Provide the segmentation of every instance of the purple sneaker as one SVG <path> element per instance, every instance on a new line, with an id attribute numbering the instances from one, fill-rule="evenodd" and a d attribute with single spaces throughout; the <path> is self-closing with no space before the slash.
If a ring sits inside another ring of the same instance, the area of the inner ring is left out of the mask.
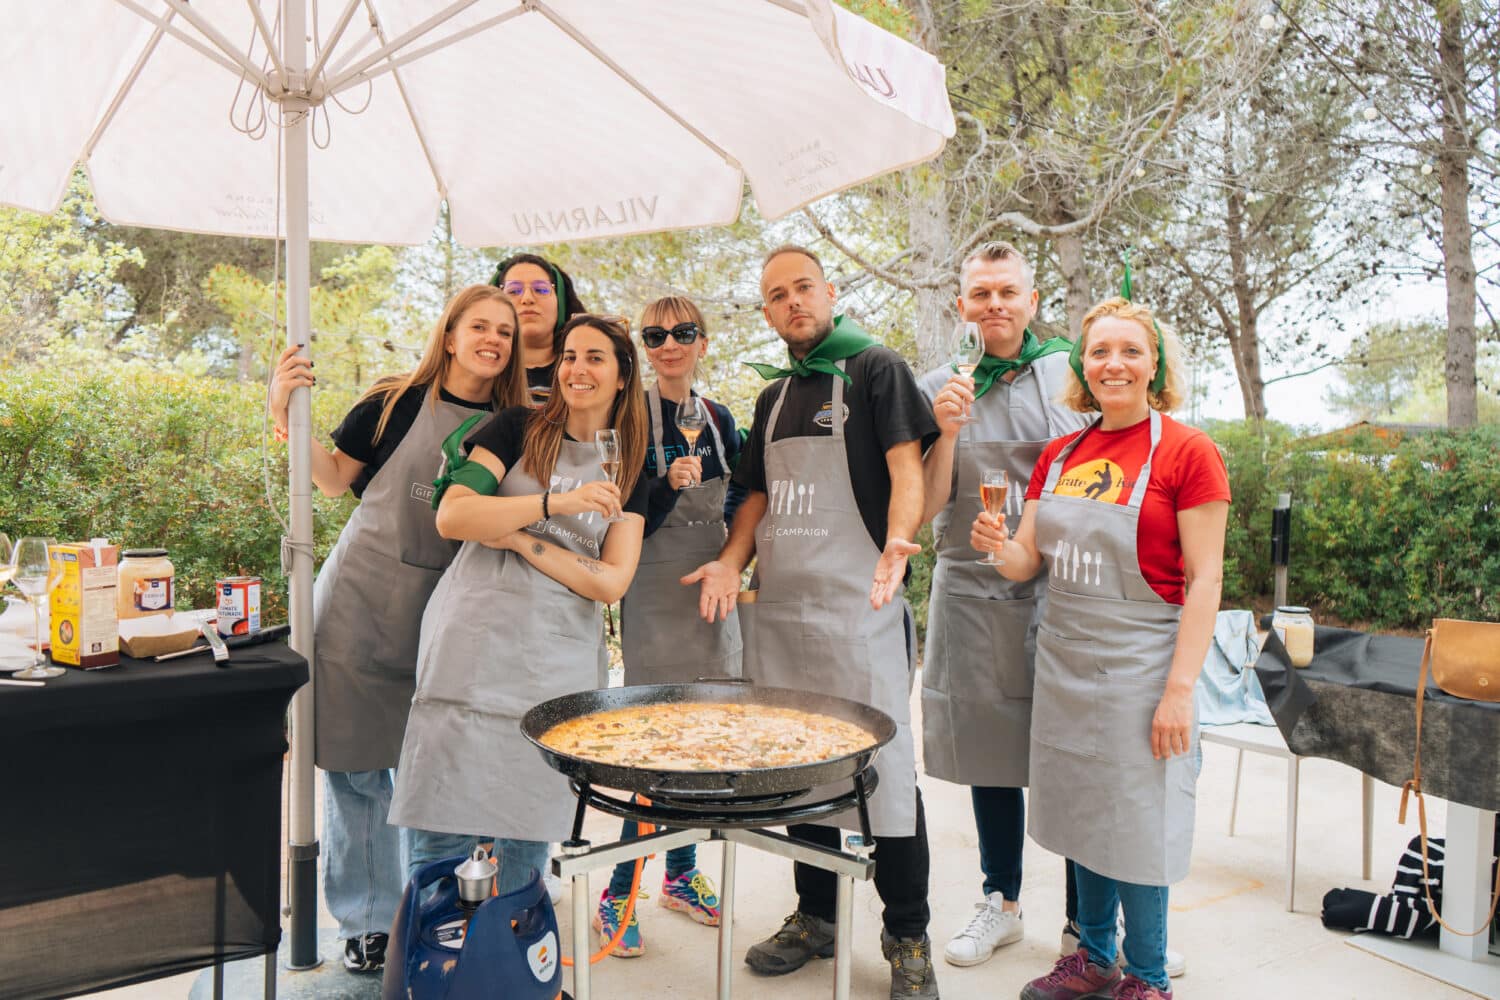
<path id="1" fill-rule="evenodd" d="M 1021 1000 L 1084 1000 L 1091 997 L 1100 1000 L 1116 995 L 1111 991 L 1121 979 L 1121 972 L 1115 965 L 1105 968 L 1093 963 L 1086 948 L 1080 947 L 1076 952 L 1059 958 L 1050 973 L 1027 984 L 1021 991 Z"/>
<path id="2" fill-rule="evenodd" d="M 1173 995 L 1170 987 L 1157 987 L 1134 976 L 1127 974 L 1115 985 L 1111 1000 L 1172 1000 Z"/>

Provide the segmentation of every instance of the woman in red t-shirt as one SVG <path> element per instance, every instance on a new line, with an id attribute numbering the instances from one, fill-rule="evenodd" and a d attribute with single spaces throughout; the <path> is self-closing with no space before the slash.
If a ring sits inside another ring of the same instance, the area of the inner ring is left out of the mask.
<path id="1" fill-rule="evenodd" d="M 1038 631 L 1030 755 L 1030 834 L 1037 842 L 1075 862 L 1081 945 L 1022 991 L 1023 1000 L 1056 1000 L 1101 994 L 1155 1000 L 1172 996 L 1165 971 L 1167 886 L 1186 876 L 1191 849 L 1197 740 L 1193 689 L 1213 632 L 1221 591 L 1223 541 L 1230 495 L 1224 463 L 1207 435 L 1163 416 L 1180 399 L 1175 340 L 1160 330 L 1148 310 L 1119 297 L 1095 306 L 1086 317 L 1071 359 L 1077 378 L 1063 399 L 1076 410 L 1101 414 L 1088 429 L 1050 443 L 1036 463 L 1019 527 L 1010 537 L 1003 522 L 981 512 L 970 533 L 974 549 L 1000 552 L 1002 576 L 1027 581 L 1048 565 L 1048 597 Z M 1124 979 L 1115 965 L 1117 912 L 1123 908 L 1125 926 Z"/>

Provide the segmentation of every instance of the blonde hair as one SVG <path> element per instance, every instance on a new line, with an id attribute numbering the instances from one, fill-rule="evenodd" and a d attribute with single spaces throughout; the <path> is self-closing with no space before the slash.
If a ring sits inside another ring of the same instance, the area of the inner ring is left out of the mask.
<path id="1" fill-rule="evenodd" d="M 452 355 L 446 350 L 446 340 L 468 308 L 481 301 L 495 301 L 510 310 L 513 327 L 511 352 L 505 368 L 495 380 L 492 389 L 493 407 L 496 411 L 522 403 L 525 386 L 520 346 L 518 342 L 518 318 L 514 306 L 499 287 L 475 284 L 465 287 L 450 299 L 429 335 L 417 366 L 409 372 L 380 378 L 361 396 L 360 401 L 380 399 L 383 407 L 372 440 L 379 443 L 397 402 L 408 389 L 417 386 L 427 388 L 443 385 L 452 364 Z M 438 394 L 431 393 L 431 405 L 436 408 Z"/>
<path id="2" fill-rule="evenodd" d="M 616 430 L 620 439 L 622 476 L 619 486 L 624 499 L 628 499 L 644 466 L 649 427 L 639 363 L 629 332 L 628 320 L 581 313 L 571 318 L 560 333 L 560 343 L 564 348 L 568 337 L 574 329 L 583 325 L 602 333 L 610 339 L 620 372 L 625 382 L 612 404 L 608 425 Z M 523 460 L 525 470 L 546 489 L 560 453 L 568 411 L 559 382 L 560 362 L 554 369 L 551 392 L 545 404 L 529 413 L 524 437 Z"/>
<path id="3" fill-rule="evenodd" d="M 670 295 L 656 299 L 645 306 L 642 313 L 641 327 L 662 324 L 666 316 L 678 317 L 683 322 L 694 322 L 702 333 L 707 334 L 708 330 L 702 312 L 692 300 L 683 296 Z"/>
<path id="4" fill-rule="evenodd" d="M 1120 297 L 1114 297 L 1096 304 L 1083 319 L 1078 351 L 1080 358 L 1087 346 L 1087 339 L 1093 326 L 1099 319 L 1110 317 L 1136 322 L 1145 331 L 1153 364 L 1158 368 L 1164 363 L 1166 372 L 1165 382 L 1160 392 L 1148 389 L 1147 400 L 1150 407 L 1161 412 L 1170 412 L 1180 405 L 1183 399 L 1179 340 L 1170 328 L 1156 322 L 1149 308 Z M 1060 401 L 1073 410 L 1084 413 L 1100 411 L 1099 405 L 1083 380 L 1075 371 L 1075 378 L 1068 382 Z M 1159 355 L 1157 334 L 1158 330 L 1165 360 Z"/>

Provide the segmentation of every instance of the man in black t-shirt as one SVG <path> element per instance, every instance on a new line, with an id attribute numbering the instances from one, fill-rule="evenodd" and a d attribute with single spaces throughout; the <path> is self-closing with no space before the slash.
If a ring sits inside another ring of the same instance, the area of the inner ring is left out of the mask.
<path id="1" fill-rule="evenodd" d="M 788 367 L 751 365 L 771 382 L 757 400 L 754 421 L 733 480 L 748 491 L 720 556 L 682 579 L 685 584 L 700 583 L 700 611 L 709 622 L 728 613 L 738 600 L 740 573 L 755 556 L 758 603 L 739 604 L 745 647 L 745 675 L 755 681 L 871 703 L 897 722 L 897 736 L 882 750 L 879 787 L 870 800 L 870 823 L 876 839 L 874 881 L 884 904 L 882 950 L 891 966 L 891 997 L 936 998 L 938 994 L 927 935 L 929 854 L 922 803 L 916 784 L 908 705 L 915 647 L 910 612 L 900 597 L 924 504 L 921 452 L 938 436 L 938 428 L 907 364 L 845 317 L 832 315 L 836 294 L 814 253 L 787 245 L 767 255 L 761 281 L 765 318 L 788 346 Z M 834 951 L 836 883 L 834 874 L 799 862 L 793 869 L 799 906 L 775 935 L 749 949 L 745 962 L 762 975 L 785 974 Z M 787 829 L 791 837 L 836 851 L 841 844 L 837 827 L 796 823 Z"/>

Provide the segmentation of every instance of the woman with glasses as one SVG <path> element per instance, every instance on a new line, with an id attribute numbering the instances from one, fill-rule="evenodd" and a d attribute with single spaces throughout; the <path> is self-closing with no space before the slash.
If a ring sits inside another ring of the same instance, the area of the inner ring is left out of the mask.
<path id="1" fill-rule="evenodd" d="M 554 381 L 544 407 L 506 409 L 467 439 L 468 459 L 447 472 L 438 503 L 437 526 L 443 536 L 464 543 L 434 591 L 423 615 L 417 673 L 391 810 L 391 822 L 412 828 L 409 874 L 431 861 L 467 853 L 479 840 L 494 837 L 501 894 L 526 886 L 534 869 L 545 870 L 549 842 L 568 837 L 575 805 L 565 778 L 548 766 L 521 734 L 519 720 L 536 703 L 607 684 L 599 604 L 617 601 L 629 585 L 640 555 L 648 502 L 643 468 L 648 432 L 637 358 L 625 321 L 582 314 L 566 323 Z M 604 474 L 595 442 L 597 431 L 614 429 L 620 445 L 618 484 Z M 624 509 L 620 521 L 604 520 Z"/>
<path id="2" fill-rule="evenodd" d="M 558 266 L 545 258 L 532 253 L 518 253 L 500 262 L 490 283 L 501 289 L 514 304 L 519 318 L 522 353 L 532 405 L 540 406 L 545 403 L 552 384 L 557 358 L 562 346 L 562 331 L 569 319 L 585 312 L 570 276 Z"/>
<path id="3" fill-rule="evenodd" d="M 414 371 L 377 380 L 332 433 L 333 450 L 311 441 L 312 481 L 330 498 L 351 490 L 360 500 L 318 576 L 314 596 L 315 640 L 318 656 L 316 765 L 324 769 L 325 898 L 344 942 L 343 964 L 352 972 L 379 971 L 402 888 L 397 827 L 386 824 L 393 783 L 390 769 L 397 763 L 413 690 L 422 610 L 458 547 L 439 535 L 430 503 L 412 486 L 428 484 L 441 471 L 441 442 L 466 419 L 522 403 L 524 391 L 518 351 L 514 349 L 517 312 L 499 289 L 477 284 L 458 292 L 446 306 Z M 312 361 L 292 345 L 280 356 L 268 404 L 279 438 L 285 439 L 291 390 L 314 385 Z"/>
<path id="4" fill-rule="evenodd" d="M 710 624 L 697 615 L 697 589 L 682 586 L 680 578 L 717 555 L 745 489 L 728 484 L 742 444 L 729 409 L 696 394 L 692 388 L 697 365 L 707 352 L 708 335 L 701 311 L 690 299 L 669 295 L 645 306 L 640 337 L 657 378 L 646 394 L 651 436 L 645 458 L 651 514 L 636 576 L 621 605 L 625 681 L 629 684 L 680 683 L 703 677 L 740 676 L 740 635 L 736 616 Z M 697 868 L 695 844 L 667 852 L 659 905 L 683 912 L 699 923 L 717 927 L 721 908 L 714 886 Z M 635 862 L 618 864 L 597 908 L 593 924 L 606 941 L 613 937 L 627 908 Z M 636 911 L 632 911 L 629 922 L 612 955 L 632 958 L 645 952 Z M 701 401 L 707 416 L 706 425 L 686 424 L 697 440 L 690 444 L 678 418 L 689 398 Z M 623 837 L 636 837 L 636 823 L 625 821 Z"/>

